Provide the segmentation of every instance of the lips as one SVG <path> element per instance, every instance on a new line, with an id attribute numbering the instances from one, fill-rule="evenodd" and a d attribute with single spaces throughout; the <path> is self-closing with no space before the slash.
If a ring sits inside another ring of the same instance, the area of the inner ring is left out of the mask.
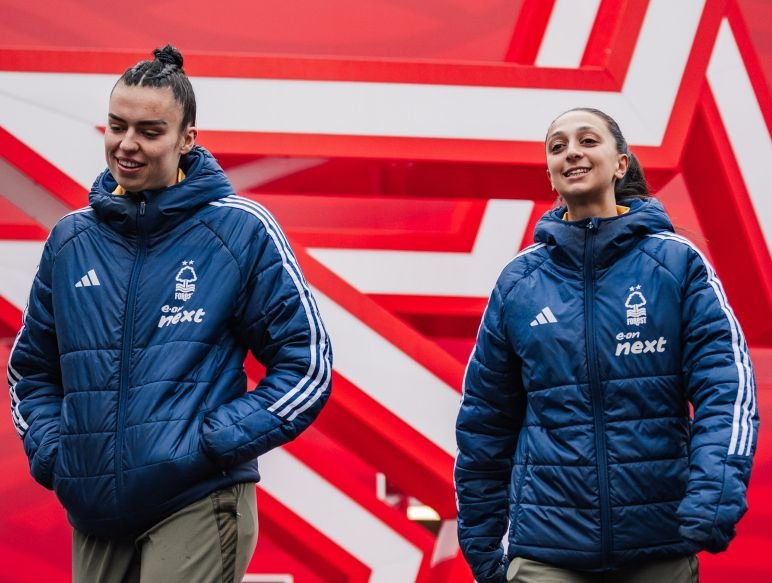
<path id="1" fill-rule="evenodd" d="M 563 173 L 563 176 L 567 178 L 576 177 L 582 176 L 586 174 L 590 171 L 590 168 L 584 167 L 580 167 L 574 168 L 568 170 Z"/>
<path id="2" fill-rule="evenodd" d="M 122 158 L 116 158 L 118 165 L 121 170 L 130 172 L 138 169 L 144 166 L 144 164 L 134 160 Z"/>

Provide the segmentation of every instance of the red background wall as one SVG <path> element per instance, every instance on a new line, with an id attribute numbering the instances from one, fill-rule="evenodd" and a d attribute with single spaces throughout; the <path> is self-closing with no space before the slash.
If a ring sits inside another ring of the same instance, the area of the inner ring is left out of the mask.
<path id="1" fill-rule="evenodd" d="M 288 0 L 281 2 L 136 2 L 117 16 L 95 1 L 21 3 L 0 0 L 0 71 L 118 73 L 154 48 L 171 41 L 183 50 L 190 75 L 492 86 L 621 89 L 643 17 L 652 2 L 603 0 L 580 69 L 550 71 L 534 66 L 553 2 L 516 1 Z M 539 142 L 300 134 L 223 132 L 203 129 L 200 142 L 212 149 L 232 176 L 245 176 L 241 193 L 264 203 L 287 229 L 311 283 L 450 386 L 457 388 L 486 300 L 478 294 L 437 295 L 363 288 L 314 254 L 318 249 L 472 253 L 491 199 L 533 201 L 525 225 L 513 237 L 514 250 L 528 244 L 534 220 L 552 204 Z M 727 136 L 726 121 L 705 76 L 721 19 L 730 22 L 768 129 L 770 117 L 769 89 L 772 70 L 772 9 L 765 0 L 708 1 L 663 139 L 660 145 L 635 148 L 676 224 L 712 258 L 749 339 L 757 371 L 761 419 L 772 410 L 772 341 L 769 254 L 762 224 Z M 449 541 L 404 519 L 404 506 L 392 508 L 375 496 L 375 472 L 386 472 L 395 489 L 429 502 L 445 520 L 453 520 L 450 457 L 341 371 L 336 371 L 336 395 L 314 428 L 286 451 L 421 551 L 424 558 L 416 580 L 471 580 Z M 55 497 L 32 482 L 12 423 L 0 423 L 0 582 L 69 580 L 70 530 Z M 291 573 L 298 582 L 367 580 L 377 569 L 268 489 L 259 494 L 262 533 L 250 573 Z M 0 116 L 0 160 L 13 170 L 0 172 L 0 269 L 16 248 L 1 243 L 44 240 L 49 225 L 37 205 L 66 210 L 85 204 L 85 188 L 4 125 Z M 762 429 L 749 497 L 750 508 L 728 553 L 702 556 L 702 581 L 766 580 L 772 573 L 764 554 L 772 542 L 766 526 L 772 514 L 772 443 Z M 0 284 L 0 365 L 4 365 L 21 313 Z M 12 185 L 18 174 L 42 187 L 44 198 L 20 200 Z M 0 97 L 14 90 L 0 78 Z M 73 145 L 51 131 L 62 150 Z M 8 393 L 1 391 L 0 411 L 8 405 Z M 250 363 L 251 376 L 259 376 L 259 367 Z"/>

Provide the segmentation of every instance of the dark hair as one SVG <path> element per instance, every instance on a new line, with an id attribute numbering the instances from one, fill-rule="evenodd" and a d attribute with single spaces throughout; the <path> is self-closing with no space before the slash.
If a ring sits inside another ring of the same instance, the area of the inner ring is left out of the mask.
<path id="1" fill-rule="evenodd" d="M 614 187 L 615 199 L 619 201 L 627 198 L 643 198 L 652 196 L 642 168 L 636 156 L 631 152 L 618 124 L 611 116 L 598 109 L 586 107 L 577 107 L 564 112 L 557 119 L 570 112 L 581 111 L 593 114 L 605 121 L 608 129 L 615 140 L 617 153 L 628 155 L 629 162 L 627 170 L 623 178 L 616 181 Z"/>
<path id="2" fill-rule="evenodd" d="M 183 58 L 181 53 L 173 46 L 168 43 L 165 47 L 153 50 L 154 59 L 150 61 L 141 61 L 126 70 L 116 84 L 122 82 L 127 86 L 170 87 L 177 102 L 181 105 L 183 113 L 181 125 L 182 130 L 189 125 L 195 125 L 196 119 L 196 104 L 195 95 L 190 81 L 182 68 Z"/>

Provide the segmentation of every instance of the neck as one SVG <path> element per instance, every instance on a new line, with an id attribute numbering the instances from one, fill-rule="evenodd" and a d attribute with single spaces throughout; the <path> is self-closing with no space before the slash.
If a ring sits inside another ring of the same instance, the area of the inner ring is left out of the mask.
<path id="1" fill-rule="evenodd" d="M 573 221 L 581 220 L 589 218 L 607 218 L 617 216 L 617 205 L 613 194 L 610 196 L 605 196 L 601 199 L 590 199 L 583 197 L 577 199 L 571 200 L 564 198 L 567 208 L 568 220 Z"/>

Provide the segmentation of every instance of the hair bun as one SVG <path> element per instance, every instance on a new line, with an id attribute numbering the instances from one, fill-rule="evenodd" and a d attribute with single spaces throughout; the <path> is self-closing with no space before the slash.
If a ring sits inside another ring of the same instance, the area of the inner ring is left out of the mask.
<path id="1" fill-rule="evenodd" d="M 174 65 L 181 69 L 183 65 L 183 58 L 181 54 L 174 46 L 168 44 L 162 48 L 153 49 L 153 54 L 156 60 L 160 61 L 165 65 Z"/>

